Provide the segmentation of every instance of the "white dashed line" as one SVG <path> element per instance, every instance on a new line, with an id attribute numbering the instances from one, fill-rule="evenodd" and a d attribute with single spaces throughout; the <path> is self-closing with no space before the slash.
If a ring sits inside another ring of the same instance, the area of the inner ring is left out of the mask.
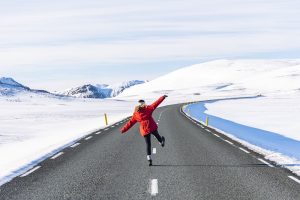
<path id="1" fill-rule="evenodd" d="M 105 130 L 106 131 L 110 129 L 108 128 L 107 128 L 103 130 Z"/>
<path id="2" fill-rule="evenodd" d="M 220 138 L 220 136 L 216 134 L 212 134 L 214 135 L 219 138 Z"/>
<path id="3" fill-rule="evenodd" d="M 89 140 L 93 137 L 92 136 L 88 136 L 90 137 L 85 138 L 85 140 Z"/>
<path id="4" fill-rule="evenodd" d="M 94 134 L 99 135 L 101 133 L 103 133 L 101 131 Z"/>
<path id="5" fill-rule="evenodd" d="M 264 160 L 259 158 L 258 160 L 267 165 L 270 167 L 274 167 L 274 166 Z"/>
<path id="6" fill-rule="evenodd" d="M 80 145 L 80 143 L 76 143 L 72 145 L 71 148 L 74 148 Z"/>
<path id="7" fill-rule="evenodd" d="M 156 124 L 159 125 L 159 123 Z"/>
<path id="8" fill-rule="evenodd" d="M 152 179 L 150 182 L 150 190 L 151 196 L 156 196 L 158 193 L 158 180 L 156 179 Z"/>
<path id="9" fill-rule="evenodd" d="M 211 134 L 211 131 L 206 129 L 208 133 L 209 131 Z"/>
<path id="10" fill-rule="evenodd" d="M 40 166 L 38 166 L 32 169 L 20 176 L 21 177 L 25 177 L 34 172 L 40 168 L 42 167 Z"/>
<path id="11" fill-rule="evenodd" d="M 239 149 L 248 154 L 250 153 L 250 152 L 240 147 Z"/>
<path id="12" fill-rule="evenodd" d="M 288 176 L 289 178 L 300 184 L 300 180 L 293 176 Z"/>
<path id="13" fill-rule="evenodd" d="M 233 145 L 233 143 L 227 140 L 223 140 L 226 142 L 232 145 Z"/>
<path id="14" fill-rule="evenodd" d="M 113 126 L 115 125 L 111 126 L 113 128 L 116 126 Z"/>
<path id="15" fill-rule="evenodd" d="M 156 152 L 156 148 L 153 148 L 153 154 L 156 154 L 157 150 Z"/>
<path id="16" fill-rule="evenodd" d="M 59 157 L 65 153 L 63 152 L 61 152 L 52 157 L 50 158 L 53 160 Z"/>
<path id="17" fill-rule="evenodd" d="M 209 129 L 205 129 L 207 131 L 211 131 Z"/>

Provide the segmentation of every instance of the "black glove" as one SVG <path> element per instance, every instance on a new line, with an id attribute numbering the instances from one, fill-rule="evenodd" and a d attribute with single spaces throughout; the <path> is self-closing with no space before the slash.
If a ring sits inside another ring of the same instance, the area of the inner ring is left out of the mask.
<path id="1" fill-rule="evenodd" d="M 169 95 L 164 95 L 165 98 L 169 97 L 167 96 Z"/>

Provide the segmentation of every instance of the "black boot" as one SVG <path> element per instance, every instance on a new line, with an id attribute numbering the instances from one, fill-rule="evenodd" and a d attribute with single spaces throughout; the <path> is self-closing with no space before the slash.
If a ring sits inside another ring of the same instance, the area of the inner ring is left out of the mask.
<path id="1" fill-rule="evenodd" d="M 161 145 L 163 148 L 165 145 L 165 140 L 164 136 L 162 136 L 162 140 Z"/>
<path id="2" fill-rule="evenodd" d="M 152 166 L 152 160 L 151 155 L 147 155 L 147 159 L 149 163 L 149 166 Z"/>

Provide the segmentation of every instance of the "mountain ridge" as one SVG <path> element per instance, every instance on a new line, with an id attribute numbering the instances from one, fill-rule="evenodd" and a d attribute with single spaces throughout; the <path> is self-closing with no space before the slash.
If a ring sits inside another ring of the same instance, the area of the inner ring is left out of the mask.
<path id="1" fill-rule="evenodd" d="M 100 99 L 108 98 L 112 98 L 117 96 L 123 92 L 123 91 L 136 85 L 139 85 L 145 83 L 145 81 L 137 80 L 133 80 L 129 81 L 125 81 L 119 84 L 110 85 L 106 84 L 94 84 L 96 85 L 91 84 L 87 84 L 72 88 L 67 90 L 63 92 L 58 93 L 58 94 L 68 96 L 80 98 L 102 98 Z"/>

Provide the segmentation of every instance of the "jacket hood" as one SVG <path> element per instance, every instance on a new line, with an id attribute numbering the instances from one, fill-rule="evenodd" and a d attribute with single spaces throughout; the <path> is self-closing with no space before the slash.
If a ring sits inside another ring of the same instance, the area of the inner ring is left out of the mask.
<path id="1" fill-rule="evenodd" d="M 141 105 L 135 107 L 135 112 L 140 112 L 144 107 L 145 109 L 145 105 L 141 106 Z"/>

